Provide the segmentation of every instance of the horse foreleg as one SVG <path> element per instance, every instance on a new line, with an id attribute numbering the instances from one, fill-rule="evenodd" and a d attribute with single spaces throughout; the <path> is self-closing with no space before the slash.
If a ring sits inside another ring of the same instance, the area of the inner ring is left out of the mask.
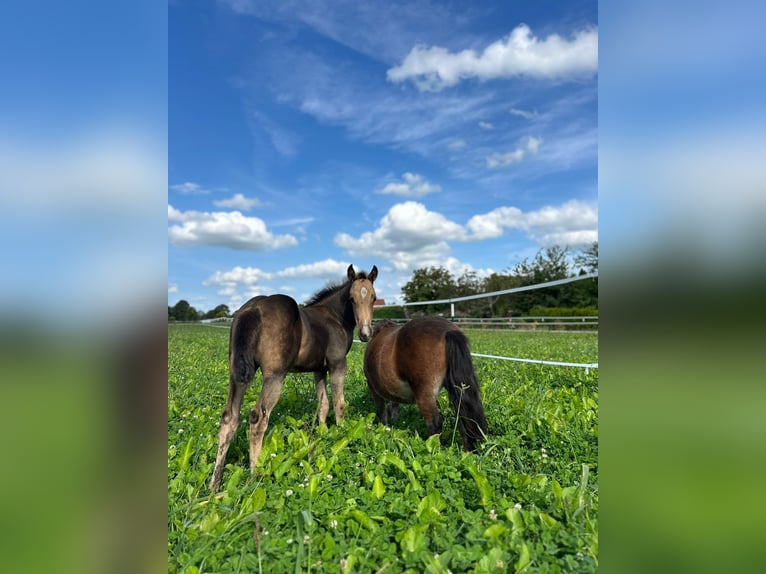
<path id="1" fill-rule="evenodd" d="M 211 491 L 215 491 L 219 488 L 224 468 L 225 458 L 240 421 L 240 410 L 244 395 L 249 383 L 238 383 L 230 376 L 229 390 L 227 401 L 221 419 L 218 443 L 218 448 L 214 470 L 210 485 Z"/>
<path id="2" fill-rule="evenodd" d="M 340 364 L 330 370 L 332 396 L 333 402 L 333 407 L 337 425 L 343 418 L 345 413 L 344 382 L 347 370 L 347 366 L 345 360 Z"/>
<path id="3" fill-rule="evenodd" d="M 250 454 L 250 469 L 253 473 L 262 448 L 263 439 L 268 426 L 269 417 L 271 412 L 276 405 L 280 396 L 284 381 L 285 373 L 280 374 L 264 375 L 262 390 L 250 415 L 250 442 L 249 446 Z"/>
<path id="4" fill-rule="evenodd" d="M 327 374 L 325 370 L 321 372 L 315 372 L 314 375 L 315 386 L 317 395 L 318 405 L 318 419 L 320 423 L 325 423 L 329 408 L 329 402 L 327 397 L 326 380 Z"/>

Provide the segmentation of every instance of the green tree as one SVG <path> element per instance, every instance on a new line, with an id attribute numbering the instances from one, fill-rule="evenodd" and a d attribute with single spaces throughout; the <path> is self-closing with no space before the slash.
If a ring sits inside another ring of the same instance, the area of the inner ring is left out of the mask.
<path id="1" fill-rule="evenodd" d="M 593 272 L 598 270 L 598 241 L 592 243 L 589 247 L 583 250 L 574 258 L 574 264 L 587 272 Z"/>
<path id="2" fill-rule="evenodd" d="M 513 275 L 508 269 L 503 273 L 493 273 L 483 280 L 481 292 L 492 292 L 505 290 L 514 288 L 521 285 L 519 278 Z M 481 299 L 487 312 L 485 316 L 492 317 L 504 317 L 512 310 L 513 295 L 498 295 Z"/>
<path id="3" fill-rule="evenodd" d="M 199 314 L 196 309 L 189 304 L 187 300 L 179 300 L 173 308 L 169 308 L 169 319 L 171 318 L 178 321 L 195 321 L 199 319 Z"/>
<path id="4" fill-rule="evenodd" d="M 230 317 L 231 314 L 228 306 L 224 304 L 220 304 L 213 309 L 204 314 L 204 318 L 207 319 L 223 318 Z"/>
<path id="5" fill-rule="evenodd" d="M 457 286 L 453 277 L 447 269 L 440 266 L 416 269 L 413 273 L 412 279 L 402 287 L 403 298 L 407 302 L 428 301 L 455 297 L 457 292 Z M 418 310 L 425 314 L 443 313 L 449 310 L 449 304 L 423 306 Z"/>

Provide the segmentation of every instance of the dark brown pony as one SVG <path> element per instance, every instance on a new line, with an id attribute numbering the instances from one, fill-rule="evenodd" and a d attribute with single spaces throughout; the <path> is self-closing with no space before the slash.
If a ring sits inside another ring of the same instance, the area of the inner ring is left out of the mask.
<path id="1" fill-rule="evenodd" d="M 383 424 L 388 424 L 386 401 L 391 401 L 392 420 L 398 415 L 399 403 L 416 403 L 425 420 L 429 435 L 441 433 L 443 420 L 436 403 L 436 398 L 442 387 L 446 385 L 451 403 L 456 413 L 457 425 L 462 437 L 464 450 L 473 451 L 487 434 L 487 423 L 473 366 L 467 339 L 457 326 L 440 317 L 414 319 L 401 326 L 387 319 L 375 325 L 372 337 L 366 347 L 364 362 L 364 371 L 378 417 Z"/>
<path id="2" fill-rule="evenodd" d="M 343 388 L 347 367 L 346 356 L 352 344 L 355 325 L 362 341 L 367 341 L 371 334 L 373 302 L 377 299 L 373 285 L 378 273 L 375 265 L 369 274 L 356 272 L 350 264 L 346 283 L 325 287 L 301 308 L 287 295 L 258 296 L 245 303 L 235 314 L 230 333 L 229 354 L 229 370 L 230 374 L 228 398 L 221 419 L 218 450 L 210 487 L 214 492 L 220 485 L 226 455 L 239 423 L 240 410 L 245 392 L 259 367 L 263 376 L 263 387 L 250 416 L 250 470 L 254 470 L 260 453 L 270 414 L 280 396 L 287 372 L 313 372 L 318 401 L 318 420 L 324 424 L 329 408 L 326 387 L 327 373 L 329 369 L 336 423 L 343 418 L 345 407 Z"/>

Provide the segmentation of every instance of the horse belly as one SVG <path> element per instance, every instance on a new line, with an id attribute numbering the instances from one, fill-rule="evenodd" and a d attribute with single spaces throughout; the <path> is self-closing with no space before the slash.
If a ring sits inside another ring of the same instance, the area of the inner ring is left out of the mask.
<path id="1" fill-rule="evenodd" d="M 382 394 L 389 400 L 401 403 L 415 403 L 415 396 L 409 383 L 396 377 L 387 384 L 383 390 Z"/>

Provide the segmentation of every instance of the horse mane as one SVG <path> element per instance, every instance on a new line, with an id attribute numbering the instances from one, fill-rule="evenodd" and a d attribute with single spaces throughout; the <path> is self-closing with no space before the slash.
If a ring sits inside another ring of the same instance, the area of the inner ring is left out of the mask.
<path id="1" fill-rule="evenodd" d="M 340 291 L 350 285 L 351 281 L 347 280 L 345 282 L 335 283 L 330 283 L 321 289 L 313 295 L 305 302 L 304 306 L 308 307 L 316 304 L 326 299 L 332 295 Z M 356 274 L 356 279 L 364 279 L 368 277 L 366 272 L 361 271 Z"/>

